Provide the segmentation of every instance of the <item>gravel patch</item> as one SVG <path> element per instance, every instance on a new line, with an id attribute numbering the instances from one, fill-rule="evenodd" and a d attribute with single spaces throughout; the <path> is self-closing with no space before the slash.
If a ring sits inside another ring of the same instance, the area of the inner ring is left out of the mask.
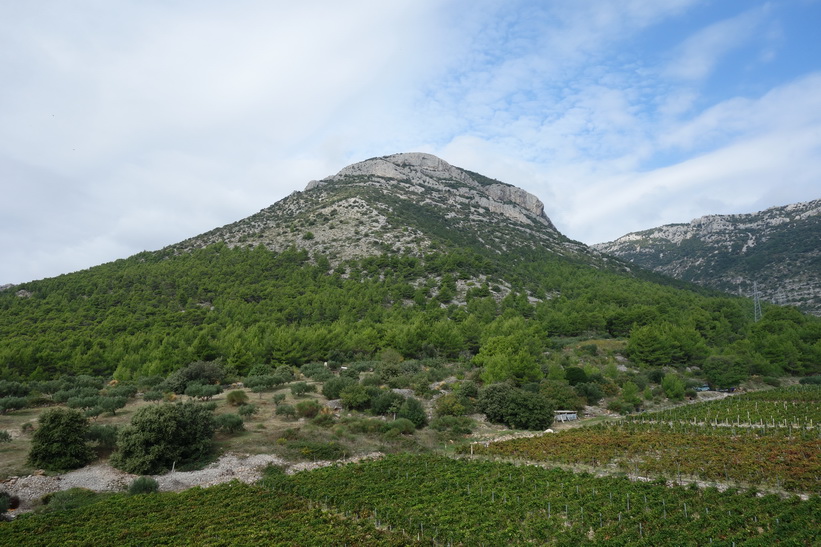
<path id="1" fill-rule="evenodd" d="M 201 470 L 181 472 L 177 471 L 152 476 L 158 482 L 160 491 L 170 491 L 177 492 L 198 486 L 205 487 L 237 480 L 246 483 L 253 483 L 261 479 L 264 469 L 270 465 L 282 466 L 288 474 L 343 463 L 350 463 L 382 457 L 381 453 L 377 452 L 338 461 L 327 461 L 290 463 L 275 455 L 268 454 L 248 455 L 229 453 L 222 456 L 215 462 Z M 51 493 L 77 487 L 99 492 L 116 492 L 125 491 L 133 480 L 139 476 L 118 470 L 105 463 L 97 463 L 61 475 L 49 476 L 38 474 L 21 477 L 12 477 L 0 483 L 0 489 L 20 498 L 20 506 L 14 513 L 18 514 L 32 510 L 38 505 L 42 497 Z"/>

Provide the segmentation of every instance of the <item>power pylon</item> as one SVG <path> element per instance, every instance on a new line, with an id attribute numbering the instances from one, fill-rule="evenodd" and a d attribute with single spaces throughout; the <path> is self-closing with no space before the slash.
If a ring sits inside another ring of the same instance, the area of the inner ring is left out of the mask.
<path id="1" fill-rule="evenodd" d="M 760 298 L 760 294 L 757 288 L 757 282 L 754 282 L 754 289 L 753 293 L 754 303 L 754 321 L 757 322 L 761 319 L 762 314 L 761 309 Z"/>

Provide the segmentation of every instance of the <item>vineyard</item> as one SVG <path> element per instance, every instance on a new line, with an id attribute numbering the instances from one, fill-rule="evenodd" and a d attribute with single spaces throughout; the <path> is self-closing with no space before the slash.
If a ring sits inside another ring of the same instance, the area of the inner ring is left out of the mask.
<path id="1" fill-rule="evenodd" d="M 728 398 L 718 401 L 685 406 L 657 413 L 643 414 L 623 421 L 564 431 L 554 434 L 462 448 L 462 452 L 513 459 L 585 466 L 680 482 L 686 479 L 807 493 L 821 493 L 821 431 L 818 420 L 821 388 L 814 386 L 798 386 Z"/>
<path id="2" fill-rule="evenodd" d="M 178 494 L 102 495 L 90 505 L 47 513 L 22 515 L 12 522 L 0 524 L 0 544 L 7 545 L 278 545 L 488 545 L 521 544 L 581 545 L 605 543 L 619 545 L 811 545 L 815 541 L 821 498 L 813 496 L 808 499 L 704 488 L 679 487 L 540 467 L 482 460 L 454 459 L 441 456 L 401 454 L 381 459 L 302 472 L 290 477 L 273 468 L 259 485 L 251 486 L 235 482 L 208 488 L 195 488 Z"/>
<path id="3" fill-rule="evenodd" d="M 758 497 L 750 493 L 722 492 L 714 488 L 667 487 L 661 484 L 634 482 L 623 478 L 595 477 L 589 474 L 500 462 L 452 459 L 436 456 L 399 455 L 360 464 L 327 468 L 292 476 L 270 475 L 263 483 L 275 490 L 308 498 L 351 518 L 368 519 L 377 526 L 429 544 L 448 545 L 500 545 L 510 543 L 542 543 L 573 545 L 609 542 L 621 545 L 729 545 L 742 543 L 808 545 L 814 541 L 821 501 L 816 495 L 805 501 L 773 495 Z"/>
<path id="4" fill-rule="evenodd" d="M 100 501 L 84 508 L 41 514 L 24 515 L 9 523 L 0 523 L 0 544 L 26 546 L 117 545 L 405 545 L 408 541 L 398 533 L 376 529 L 371 521 L 345 518 L 332 512 L 323 511 L 307 500 L 261 488 L 235 482 L 205 489 L 196 488 L 178 494 L 170 493 L 130 496 L 123 494 L 101 497 Z"/>
<path id="5" fill-rule="evenodd" d="M 661 412 L 644 414 L 629 420 L 644 423 L 656 422 L 679 423 L 691 423 L 695 425 L 711 425 L 717 427 L 748 427 L 762 429 L 804 429 L 811 430 L 815 436 L 819 437 L 818 428 L 821 423 L 821 387 L 809 385 L 755 392 L 697 404 L 683 406 Z"/>
<path id="6" fill-rule="evenodd" d="M 487 444 L 464 445 L 460 450 L 471 458 L 400 454 L 354 464 L 333 466 L 288 476 L 272 467 L 257 486 L 234 483 L 182 492 L 130 496 L 123 494 L 99 495 L 90 506 L 24 515 L 0 525 L 0 545 L 161 545 L 182 544 L 215 545 L 252 544 L 281 545 L 487 545 L 520 544 L 582 545 L 589 544 L 642 545 L 815 545 L 821 504 L 821 432 L 817 423 L 821 388 L 804 386 L 753 393 L 540 436 Z M 589 468 L 597 473 L 569 471 L 549 464 Z M 630 481 L 627 475 L 650 478 Z M 772 488 L 781 493 L 758 493 Z"/>

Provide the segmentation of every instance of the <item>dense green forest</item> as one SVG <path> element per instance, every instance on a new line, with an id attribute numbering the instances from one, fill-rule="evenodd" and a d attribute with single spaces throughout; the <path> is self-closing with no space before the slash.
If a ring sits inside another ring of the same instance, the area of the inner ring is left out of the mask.
<path id="1" fill-rule="evenodd" d="M 365 359 L 389 347 L 406 358 L 462 359 L 486 367 L 505 362 L 494 381 L 510 378 L 520 382 L 542 378 L 554 350 L 567 337 L 625 338 L 627 358 L 642 366 L 698 366 L 738 376 L 818 373 L 821 369 L 821 321 L 790 308 L 768 307 L 762 320 L 754 324 L 750 301 L 641 279 L 627 274 L 578 264 L 556 256 L 503 256 L 460 250 L 417 257 L 388 254 L 331 265 L 327 258 L 292 249 L 278 254 L 263 247 L 245 248 L 217 244 L 188 253 L 148 252 L 79 272 L 24 284 L 0 293 L 0 380 L 42 380 L 61 375 L 102 375 L 124 380 L 169 373 L 192 362 L 218 360 L 241 377 L 254 366 Z"/>

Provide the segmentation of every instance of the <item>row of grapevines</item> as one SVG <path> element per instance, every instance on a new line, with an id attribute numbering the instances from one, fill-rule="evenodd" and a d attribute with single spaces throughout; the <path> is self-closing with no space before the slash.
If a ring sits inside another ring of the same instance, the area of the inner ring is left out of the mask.
<path id="1" fill-rule="evenodd" d="M 780 401 L 810 402 L 817 403 L 821 403 L 821 386 L 817 385 L 797 385 L 788 387 L 752 392 L 740 396 L 746 399 L 753 400 Z"/>
<path id="2" fill-rule="evenodd" d="M 592 427 L 573 429 L 537 437 L 522 438 L 486 445 L 476 445 L 462 449 L 478 454 L 533 461 L 545 461 L 566 464 L 582 464 L 597 467 L 615 467 L 621 470 L 646 476 L 677 479 L 682 477 L 721 482 L 738 482 L 750 485 L 769 486 L 800 492 L 821 492 L 821 439 L 788 439 L 776 436 L 759 436 L 746 429 L 741 429 L 745 434 L 733 436 L 699 433 L 700 427 L 684 432 L 680 426 L 629 423 L 625 424 L 604 424 Z"/>
<path id="3" fill-rule="evenodd" d="M 813 427 L 803 427 L 788 425 L 784 427 L 779 426 L 773 427 L 769 424 L 765 424 L 709 423 L 694 423 L 690 421 L 664 420 L 657 420 L 642 415 L 631 417 L 617 423 L 610 423 L 605 427 L 634 431 L 655 430 L 663 432 L 690 433 L 696 434 L 734 437 L 743 436 L 767 437 L 783 439 L 785 443 L 794 440 L 812 440 L 821 439 L 821 428 Z"/>
<path id="4" fill-rule="evenodd" d="M 263 483 L 277 491 L 305 496 L 336 510 L 372 520 L 377 525 L 402 532 L 406 538 L 444 545 L 497 545 L 513 543 L 548 543 L 560 545 L 578 545 L 608 542 L 619 545 L 727 545 L 754 542 L 763 546 L 778 543 L 809 544 L 814 540 L 816 516 L 821 509 L 821 501 L 816 495 L 808 500 L 722 492 L 714 488 L 692 489 L 573 473 L 562 470 L 478 460 L 457 460 L 436 456 L 397 455 L 355 465 L 339 466 L 285 476 L 268 477 Z"/>
<path id="5" fill-rule="evenodd" d="M 78 509 L 50 513 L 22 515 L 12 522 L 0 524 L 0 545 L 40 546 L 103 545 L 339 545 L 404 545 L 408 541 L 397 533 L 377 529 L 371 521 L 351 519 L 313 507 L 311 502 L 292 495 L 276 494 L 267 489 L 235 482 L 209 488 L 195 488 L 178 494 L 166 493 L 132 496 L 121 494 L 105 497 L 95 504 Z"/>
<path id="6" fill-rule="evenodd" d="M 794 390 L 790 388 L 751 393 L 692 405 L 687 405 L 663 411 L 643 414 L 638 418 L 647 421 L 686 421 L 697 424 L 767 426 L 772 427 L 790 427 L 817 428 L 821 422 L 821 401 L 812 397 L 821 397 L 821 386 L 797 386 Z M 797 392 L 805 397 L 796 397 Z M 768 398 L 763 398 L 765 394 L 770 394 Z"/>

